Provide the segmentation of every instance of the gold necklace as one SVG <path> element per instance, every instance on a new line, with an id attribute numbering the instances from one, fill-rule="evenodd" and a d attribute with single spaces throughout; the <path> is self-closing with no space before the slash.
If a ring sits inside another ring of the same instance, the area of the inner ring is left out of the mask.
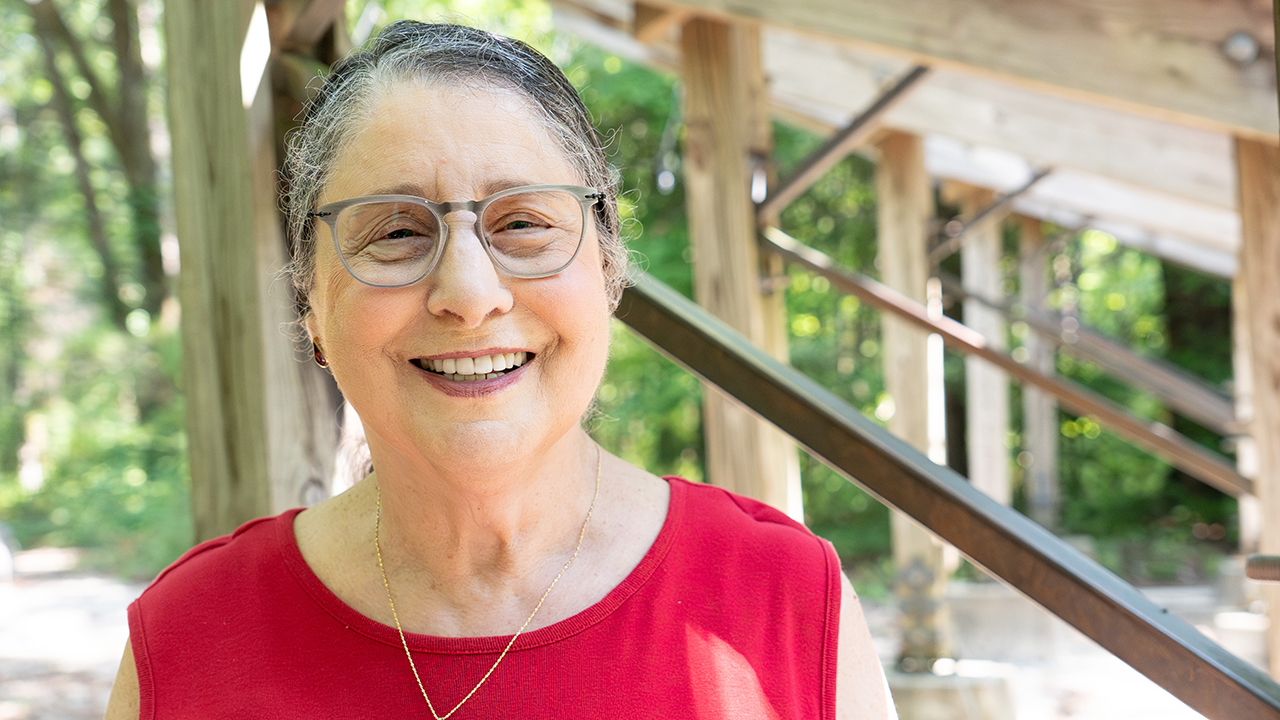
<path id="1" fill-rule="evenodd" d="M 446 720 L 474 695 L 493 673 L 519 637 L 529 625 L 551 591 L 579 555 L 588 525 L 599 495 L 602 454 L 602 450 L 597 445 L 597 463 L 594 495 L 580 531 L 574 553 L 544 592 L 526 621 L 512 637 L 488 671 L 464 698 L 447 713 L 441 716 L 437 713 L 426 691 L 411 654 L 394 605 L 382 558 L 380 545 L 381 501 L 380 483 L 376 485 L 375 549 L 382 579 L 398 634 L 418 686 L 435 720 Z"/>

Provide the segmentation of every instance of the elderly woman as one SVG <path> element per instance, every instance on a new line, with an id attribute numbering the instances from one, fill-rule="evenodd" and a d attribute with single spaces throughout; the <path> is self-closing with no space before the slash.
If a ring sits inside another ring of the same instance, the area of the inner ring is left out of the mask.
<path id="1" fill-rule="evenodd" d="M 129 609 L 131 636 L 111 699 L 108 718 L 385 717 L 483 718 L 886 718 L 893 712 L 859 605 L 830 546 L 773 509 L 714 487 L 654 476 L 601 450 L 580 426 L 606 365 L 610 319 L 625 277 L 626 256 L 619 239 L 614 180 L 586 109 L 559 69 L 523 43 L 465 27 L 400 22 L 338 65 L 310 106 L 287 157 L 296 282 L 317 362 L 328 368 L 363 422 L 375 471 L 344 494 L 311 508 L 257 521 L 193 549 L 164 572 Z"/>

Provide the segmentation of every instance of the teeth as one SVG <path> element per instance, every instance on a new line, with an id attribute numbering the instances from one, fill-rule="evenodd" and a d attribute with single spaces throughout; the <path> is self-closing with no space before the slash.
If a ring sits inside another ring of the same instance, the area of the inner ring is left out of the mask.
<path id="1" fill-rule="evenodd" d="M 498 378 L 502 372 L 521 366 L 528 360 L 528 352 L 517 352 L 470 358 L 466 357 L 424 361 L 425 368 L 440 373 L 448 379 L 462 382 Z"/>

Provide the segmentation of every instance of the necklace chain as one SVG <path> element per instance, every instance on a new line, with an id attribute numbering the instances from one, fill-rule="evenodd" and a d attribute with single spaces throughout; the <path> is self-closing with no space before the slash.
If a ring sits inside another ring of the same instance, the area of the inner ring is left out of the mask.
<path id="1" fill-rule="evenodd" d="M 446 720 L 471 698 L 490 677 L 519 637 L 530 624 L 551 591 L 573 563 L 579 555 L 588 525 L 599 495 L 602 454 L 602 450 L 597 445 L 597 462 L 594 495 L 581 528 L 575 549 L 572 555 L 544 592 L 531 613 L 520 628 L 512 637 L 493 664 L 475 686 L 448 713 L 441 715 L 437 713 L 426 691 L 407 643 L 393 600 L 382 557 L 380 539 L 381 513 L 381 497 L 380 484 L 376 485 L 375 549 L 381 576 L 397 631 L 417 684 L 435 720 Z"/>

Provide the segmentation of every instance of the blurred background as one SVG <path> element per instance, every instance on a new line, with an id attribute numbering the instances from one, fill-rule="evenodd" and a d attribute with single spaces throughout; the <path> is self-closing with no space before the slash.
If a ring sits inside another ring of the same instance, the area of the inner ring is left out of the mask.
<path id="1" fill-rule="evenodd" d="M 179 270 L 166 117 L 163 3 L 153 0 L 0 0 L 0 511 L 0 539 L 9 550 L 0 557 L 0 718 L 99 717 L 124 637 L 123 605 L 194 541 L 186 448 L 176 276 Z M 625 231 L 637 264 L 686 295 L 691 295 L 690 249 L 680 164 L 682 133 L 677 76 L 614 55 L 552 26 L 551 7 L 539 1 L 348 1 L 347 24 L 357 42 L 396 17 L 455 19 L 524 39 L 556 60 L 583 95 L 623 179 Z M 1123 578 L 1141 587 L 1213 589 L 1225 574 L 1238 578 L 1239 517 L 1236 501 L 1081 418 L 1061 411 L 1058 424 L 1060 515 L 1055 530 Z M 1054 241 L 1049 305 L 1139 355 L 1167 360 L 1230 395 L 1232 370 L 1231 281 L 1123 245 L 1105 231 L 1044 226 Z M 590 431 L 606 448 L 653 472 L 704 479 L 700 383 L 617 323 L 612 358 Z M 895 412 L 884 382 L 880 314 L 834 289 L 828 280 L 792 267 L 785 288 L 791 363 L 870 416 L 886 424 Z M 835 547 L 869 609 L 882 656 L 894 657 L 890 520 L 887 508 L 825 466 L 801 454 L 804 521 Z M 875 164 L 857 154 L 847 157 L 780 214 L 780 228 L 855 271 L 877 277 Z M 1213 450 L 1234 452 L 1227 439 L 1169 410 L 1156 398 L 1067 353 L 1057 353 L 1055 370 L 1147 418 L 1162 421 Z M 1034 648 L 1025 653 L 1018 717 L 1110 717 L 1088 700 L 1097 678 L 1049 689 L 1047 660 Z M 816 129 L 774 120 L 774 172 L 783 177 L 825 139 Z M 1026 511 L 1023 477 L 1029 462 L 1020 428 L 1021 394 L 1014 385 L 1007 447 L 1014 507 Z M 948 428 L 963 428 L 964 358 L 945 353 Z M 1019 224 L 1003 226 L 1005 295 L 1018 295 Z M 956 572 L 986 604 L 993 602 L 982 571 L 963 563 Z M 1030 334 L 1025 323 L 1014 322 L 1006 342 L 1015 357 Z M 948 464 L 967 471 L 963 441 L 948 443 Z M 939 218 L 957 217 L 963 209 L 939 190 Z M 1125 668 L 1094 659 L 1118 683 Z M 1073 635 L 1054 646 L 1081 649 L 1089 643 Z M 957 256 L 942 267 L 958 274 Z M 943 310 L 962 319 L 959 303 Z"/>

